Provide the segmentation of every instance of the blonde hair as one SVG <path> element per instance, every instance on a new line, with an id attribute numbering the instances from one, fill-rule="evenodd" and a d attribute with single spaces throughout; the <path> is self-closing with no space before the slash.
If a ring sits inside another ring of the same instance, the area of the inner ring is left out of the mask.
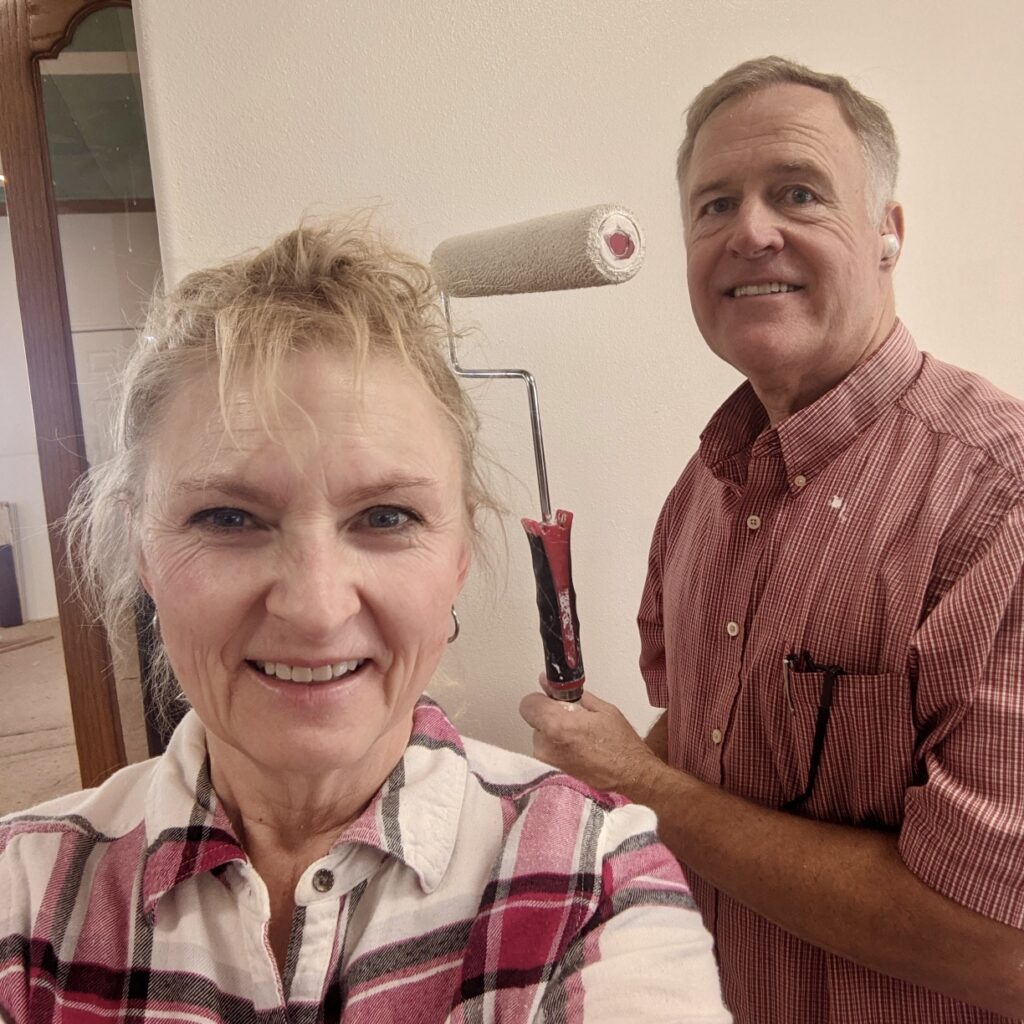
<path id="1" fill-rule="evenodd" d="M 816 72 L 805 66 L 778 56 L 770 56 L 746 61 L 727 71 L 700 92 L 688 108 L 685 136 L 677 154 L 676 179 L 681 190 L 686 176 L 699 130 L 715 110 L 729 100 L 750 95 L 774 85 L 785 84 L 805 85 L 827 93 L 835 99 L 844 118 L 860 143 L 868 176 L 868 210 L 874 221 L 880 221 L 887 205 L 894 197 L 898 172 L 899 152 L 894 130 L 887 112 L 880 104 L 861 93 L 844 77 Z"/>
<path id="2" fill-rule="evenodd" d="M 153 303 L 143 334 L 124 371 L 114 426 L 113 455 L 80 481 L 65 520 L 67 544 L 80 596 L 105 626 L 113 642 L 135 634 L 136 615 L 144 594 L 136 569 L 137 527 L 143 508 L 143 487 L 151 442 L 165 412 L 181 388 L 201 374 L 216 371 L 222 412 L 241 373 L 261 391 L 260 408 L 272 407 L 281 364 L 290 354 L 302 351 L 338 352 L 354 358 L 357 382 L 369 359 L 383 356 L 399 360 L 423 380 L 452 423 L 462 455 L 464 502 L 473 543 L 479 544 L 478 512 L 497 508 L 479 472 L 477 414 L 443 355 L 448 334 L 431 274 L 426 265 L 386 244 L 364 218 L 341 223 L 306 223 L 258 251 L 191 274 Z M 166 721 L 174 700 L 182 699 L 162 645 L 155 636 L 151 683 L 157 708 Z"/>

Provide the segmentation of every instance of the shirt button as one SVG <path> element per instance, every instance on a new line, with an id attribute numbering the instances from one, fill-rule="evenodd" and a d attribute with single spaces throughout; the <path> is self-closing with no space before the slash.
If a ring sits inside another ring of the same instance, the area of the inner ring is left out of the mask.
<path id="1" fill-rule="evenodd" d="M 721 743 L 723 738 L 723 734 L 720 729 L 716 729 L 712 730 L 711 736 L 713 743 L 717 744 Z"/>
<path id="2" fill-rule="evenodd" d="M 330 870 L 324 869 L 320 869 L 315 872 L 312 880 L 312 884 L 315 891 L 319 893 L 327 893 L 333 888 L 334 882 L 334 874 Z"/>
<path id="3" fill-rule="evenodd" d="M 793 486 L 797 488 L 803 488 L 807 482 L 807 478 L 803 475 L 796 475 L 792 481 Z"/>
<path id="4" fill-rule="evenodd" d="M 731 621 L 726 624 L 726 631 L 730 637 L 736 637 L 739 633 L 740 629 L 738 623 Z"/>
<path id="5" fill-rule="evenodd" d="M 759 529 L 762 523 L 761 518 L 755 514 L 748 517 L 746 522 L 748 527 L 751 531 L 755 531 Z"/>

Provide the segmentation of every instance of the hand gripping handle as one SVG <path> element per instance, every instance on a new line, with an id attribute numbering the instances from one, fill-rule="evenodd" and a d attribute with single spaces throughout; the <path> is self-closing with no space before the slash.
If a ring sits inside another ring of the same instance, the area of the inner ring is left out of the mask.
<path id="1" fill-rule="evenodd" d="M 571 573 L 570 533 L 573 516 L 571 512 L 557 509 L 553 522 L 543 523 L 524 518 L 522 522 L 531 548 L 541 633 L 544 650 L 549 693 L 553 698 L 565 701 L 578 701 L 582 695 L 585 677 L 579 641 L 579 622 L 576 610 L 576 599 Z"/>

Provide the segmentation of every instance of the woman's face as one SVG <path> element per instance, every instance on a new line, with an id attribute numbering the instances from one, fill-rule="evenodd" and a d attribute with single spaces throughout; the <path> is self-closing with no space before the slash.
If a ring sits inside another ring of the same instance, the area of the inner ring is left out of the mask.
<path id="1" fill-rule="evenodd" d="M 385 775 L 400 757 L 409 736 L 412 708 L 434 673 L 451 627 L 450 611 L 468 570 L 470 556 L 460 453 L 453 428 L 435 398 L 412 373 L 390 358 L 370 361 L 355 394 L 350 361 L 323 353 L 303 353 L 283 364 L 276 411 L 262 419 L 254 394 L 243 382 L 229 397 L 225 427 L 212 375 L 181 387 L 157 432 L 148 469 L 140 534 L 140 574 L 158 609 L 161 634 L 178 681 L 209 732 L 210 746 L 275 771 L 318 775 L 331 769 Z"/>

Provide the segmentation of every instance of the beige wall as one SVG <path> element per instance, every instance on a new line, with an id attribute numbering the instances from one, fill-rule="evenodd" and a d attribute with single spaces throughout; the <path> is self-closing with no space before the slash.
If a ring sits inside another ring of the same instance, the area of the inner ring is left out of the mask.
<path id="1" fill-rule="evenodd" d="M 1019 8 L 1012 0 L 987 0 L 945 7 L 925 0 L 779 0 L 489 0 L 423 2 L 230 0 L 134 0 L 165 268 L 169 278 L 286 230 L 304 212 L 379 203 L 395 237 L 425 257 L 447 235 L 603 201 L 629 205 L 647 228 L 648 264 L 636 280 L 620 288 L 456 303 L 456 315 L 479 322 L 482 337 L 465 353 L 466 364 L 526 365 L 540 381 L 553 500 L 576 513 L 575 566 L 585 655 L 594 691 L 621 704 L 638 726 L 651 718 L 635 666 L 638 646 L 633 623 L 654 517 L 711 412 L 738 379 L 707 353 L 689 315 L 672 167 L 685 105 L 701 85 L 738 60 L 774 51 L 844 75 L 889 106 L 905 153 L 900 193 L 907 209 L 908 239 L 897 275 L 899 309 L 924 348 L 980 372 L 1023 397 L 1020 236 L 1024 220 L 1024 97 Z M 509 556 L 492 580 L 478 578 L 462 606 L 464 632 L 448 663 L 459 684 L 444 697 L 470 733 L 522 749 L 528 736 L 514 709 L 533 684 L 540 659 L 527 548 L 514 515 L 508 523 Z M 515 384 L 500 384 L 478 391 L 489 446 L 513 474 L 506 497 L 518 514 L 537 515 L 524 396 Z"/>

